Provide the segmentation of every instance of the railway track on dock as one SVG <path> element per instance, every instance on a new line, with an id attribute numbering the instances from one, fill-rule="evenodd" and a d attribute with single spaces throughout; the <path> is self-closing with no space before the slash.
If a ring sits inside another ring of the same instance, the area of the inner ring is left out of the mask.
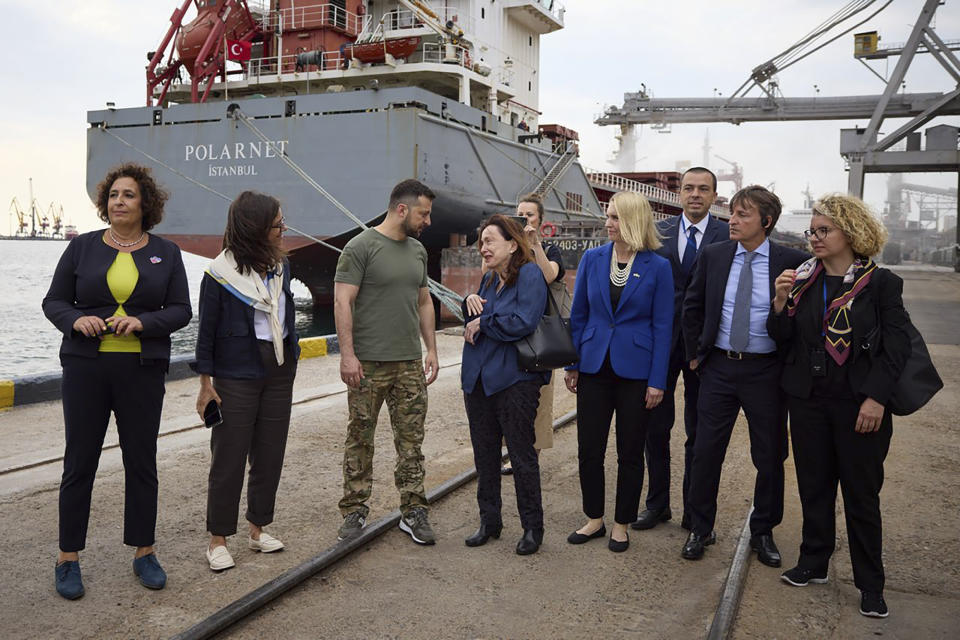
<path id="1" fill-rule="evenodd" d="M 203 640 L 216 637 L 246 618 L 262 610 L 271 603 L 282 598 L 293 589 L 307 582 L 325 570 L 332 569 L 386 533 L 395 530 L 400 518 L 400 511 L 395 511 L 374 522 L 368 524 L 356 538 L 339 542 L 331 546 L 304 562 L 288 570 L 181 632 L 173 636 L 171 640 Z M 710 627 L 705 637 L 709 640 L 723 640 L 728 637 L 735 621 L 749 560 L 749 511 L 739 536 L 736 547 Z M 426 493 L 431 505 L 472 483 L 476 478 L 476 469 L 472 468 L 462 472 Z M 556 431 L 576 422 L 576 411 L 571 411 L 553 422 Z"/>

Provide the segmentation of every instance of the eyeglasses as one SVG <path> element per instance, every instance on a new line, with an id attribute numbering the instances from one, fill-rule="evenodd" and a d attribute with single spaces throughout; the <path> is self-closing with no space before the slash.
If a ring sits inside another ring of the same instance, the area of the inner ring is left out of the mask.
<path id="1" fill-rule="evenodd" d="M 823 241 L 829 233 L 833 231 L 833 228 L 825 227 L 817 227 L 819 228 L 805 230 L 803 233 L 808 240 L 812 238 L 810 237 L 815 237 L 819 240 Z"/>
<path id="2" fill-rule="evenodd" d="M 282 230 L 286 229 L 285 220 L 285 218 L 281 217 L 280 222 L 277 224 L 271 225 L 271 229 L 277 229 Z"/>

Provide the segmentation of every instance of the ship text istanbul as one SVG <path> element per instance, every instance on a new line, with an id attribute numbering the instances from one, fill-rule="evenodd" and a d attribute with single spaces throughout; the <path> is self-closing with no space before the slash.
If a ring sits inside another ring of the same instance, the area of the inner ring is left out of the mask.
<path id="1" fill-rule="evenodd" d="M 270 144 L 258 141 L 254 142 L 239 142 L 231 144 L 212 144 L 184 145 L 184 162 L 194 161 L 211 162 L 208 166 L 208 176 L 213 177 L 240 176 L 258 176 L 257 167 L 253 164 L 213 164 L 214 161 L 224 161 L 247 160 L 263 158 L 275 158 L 279 153 L 284 155 L 288 140 L 277 140 Z"/>

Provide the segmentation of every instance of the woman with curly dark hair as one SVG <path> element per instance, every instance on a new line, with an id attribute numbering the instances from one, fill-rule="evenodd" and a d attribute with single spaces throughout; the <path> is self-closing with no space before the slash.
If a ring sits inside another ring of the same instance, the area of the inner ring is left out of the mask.
<path id="1" fill-rule="evenodd" d="M 211 536 L 205 555 L 211 571 L 220 571 L 236 566 L 225 539 L 237 532 L 239 504 L 248 457 L 249 461 L 246 520 L 249 526 L 248 549 L 267 554 L 285 548 L 281 541 L 262 530 L 273 521 L 276 496 L 281 474 L 291 411 L 293 386 L 299 353 L 290 271 L 282 246 L 284 223 L 279 201 L 272 197 L 246 190 L 230 205 L 222 252 L 209 266 L 201 284 L 196 369 L 201 378 L 196 410 L 203 417 L 213 402 L 221 409 L 222 422 L 212 425 L 206 526 Z"/>
<path id="2" fill-rule="evenodd" d="M 524 532 L 516 547 L 516 554 L 535 554 L 543 540 L 543 518 L 538 457 L 534 448 L 535 432 L 534 425 L 541 386 L 549 382 L 551 373 L 527 372 L 519 367 L 515 342 L 533 332 L 544 312 L 547 301 L 547 284 L 519 224 L 499 214 L 490 217 L 481 228 L 479 246 L 485 269 L 477 295 L 485 301 L 479 313 L 471 312 L 464 303 L 466 321 L 461 372 L 461 380 L 478 478 L 477 496 L 480 513 L 480 528 L 464 542 L 471 547 L 483 545 L 491 538 L 499 538 L 502 529 L 500 483 L 500 439 L 505 438 L 514 473 L 518 510 Z"/>
<path id="3" fill-rule="evenodd" d="M 64 335 L 59 353 L 63 369 L 62 390 L 66 443 L 59 499 L 59 553 L 54 575 L 57 592 L 66 599 L 80 598 L 84 592 L 77 553 L 84 548 L 94 479 L 111 411 L 115 415 L 125 470 L 124 544 L 136 547 L 133 569 L 142 584 L 150 589 L 163 589 L 167 578 L 154 553 L 158 495 L 156 446 L 170 352 L 170 334 L 187 325 L 192 315 L 186 276 L 179 247 L 147 232 L 161 220 L 167 194 L 155 184 L 148 168 L 126 163 L 110 171 L 98 187 L 97 203 L 100 216 L 110 227 L 81 235 L 71 241 L 60 260 L 42 307 L 46 316 Z"/>

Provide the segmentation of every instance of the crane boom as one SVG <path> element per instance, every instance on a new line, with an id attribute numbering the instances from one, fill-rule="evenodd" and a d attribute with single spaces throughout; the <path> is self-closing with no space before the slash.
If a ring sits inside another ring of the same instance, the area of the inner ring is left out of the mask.
<path id="1" fill-rule="evenodd" d="M 599 125 L 694 123 L 725 122 L 736 124 L 754 121 L 795 121 L 818 120 L 870 119 L 880 100 L 881 95 L 773 99 L 768 96 L 732 98 L 679 98 L 653 99 L 641 93 L 624 93 L 624 106 L 610 107 L 594 122 Z M 921 114 L 945 96 L 941 93 L 894 94 L 884 109 L 885 118 L 912 117 Z M 937 110 L 939 115 L 960 115 L 960 97 L 956 97 Z"/>

